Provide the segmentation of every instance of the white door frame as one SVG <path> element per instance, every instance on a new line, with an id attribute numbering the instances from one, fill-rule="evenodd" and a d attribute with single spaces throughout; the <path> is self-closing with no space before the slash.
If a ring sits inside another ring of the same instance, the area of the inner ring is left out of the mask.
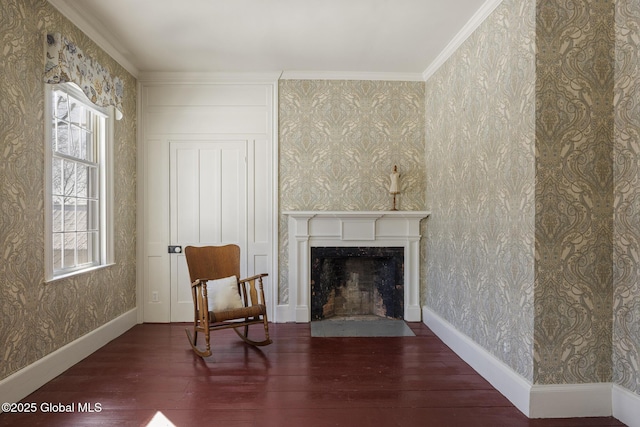
<path id="1" fill-rule="evenodd" d="M 270 92 L 270 103 L 269 132 L 271 139 L 271 157 L 265 160 L 270 161 L 270 177 L 271 199 L 269 205 L 263 208 L 270 213 L 270 275 L 267 288 L 265 292 L 270 300 L 268 306 L 268 314 L 270 322 L 277 322 L 276 312 L 279 296 L 279 271 L 278 267 L 279 257 L 279 244 L 278 240 L 279 216 L 278 171 L 279 167 L 278 112 L 278 80 L 281 73 L 253 74 L 181 73 L 141 73 L 138 80 L 137 115 L 137 210 L 136 218 L 137 222 L 136 242 L 137 282 L 136 300 L 137 316 L 138 323 L 144 323 L 145 307 L 144 283 L 147 279 L 145 275 L 147 238 L 144 226 L 148 207 L 145 202 L 147 187 L 147 173 L 148 169 L 147 160 L 149 152 L 146 142 L 143 93 L 146 86 L 151 85 L 205 85 L 209 84 L 218 85 L 230 84 L 237 85 L 267 85 Z M 169 243 L 169 230 L 167 230 L 166 247 Z"/>

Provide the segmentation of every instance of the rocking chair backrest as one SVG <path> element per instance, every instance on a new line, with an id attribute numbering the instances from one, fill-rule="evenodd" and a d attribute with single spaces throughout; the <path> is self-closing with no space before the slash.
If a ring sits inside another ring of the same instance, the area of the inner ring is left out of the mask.
<path id="1" fill-rule="evenodd" d="M 235 275 L 240 280 L 240 248 L 236 245 L 231 245 L 221 246 L 208 246 L 202 247 L 186 246 L 185 251 L 190 277 L 192 283 L 198 279 L 208 279 L 213 280 L 227 277 Z"/>

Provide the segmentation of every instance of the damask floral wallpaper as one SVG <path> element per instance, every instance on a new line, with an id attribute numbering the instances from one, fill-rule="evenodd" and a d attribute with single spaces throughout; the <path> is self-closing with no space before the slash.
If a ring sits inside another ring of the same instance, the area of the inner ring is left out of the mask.
<path id="1" fill-rule="evenodd" d="M 535 293 L 535 382 L 543 384 L 611 382 L 612 257 L 613 149 L 614 1 L 551 2 L 538 0 L 536 40 L 537 47 L 536 112 L 536 266 Z"/>
<path id="2" fill-rule="evenodd" d="M 401 175 L 401 193 L 398 198 L 400 210 L 425 210 L 424 131 L 424 82 L 294 80 L 281 80 L 279 86 L 280 178 L 280 210 L 391 210 L 392 200 L 388 192 L 390 174 L 396 164 Z M 288 302 L 288 250 L 287 216 L 280 215 L 280 277 L 279 302 Z"/>
<path id="3" fill-rule="evenodd" d="M 506 0 L 426 83 L 426 154 L 427 208 L 433 212 L 428 221 L 426 237 L 426 305 L 527 379 L 533 380 L 534 274 L 535 204 L 534 136 L 535 122 L 535 6 L 531 1 Z"/>
<path id="4" fill-rule="evenodd" d="M 640 85 L 640 1 L 590 1 L 504 0 L 499 7 L 431 79 L 425 86 L 427 207 L 433 211 L 427 230 L 425 304 L 534 384 L 569 384 L 613 382 L 640 394 L 640 260 L 637 252 L 640 240 L 639 201 L 640 112 L 637 101 Z"/>
<path id="5" fill-rule="evenodd" d="M 44 0 L 3 0 L 0 4 L 0 37 L 2 48 L 0 52 L 0 104 L 2 113 L 0 123 L 0 289 L 0 380 L 135 307 L 136 289 L 135 249 L 136 171 L 136 80 Z M 44 128 L 43 117 L 45 97 L 43 78 L 44 68 L 44 39 L 46 32 L 59 32 L 75 42 L 86 53 L 119 77 L 124 84 L 123 119 L 115 123 L 114 173 L 115 207 L 115 265 L 101 270 L 48 284 L 44 284 Z"/>
<path id="6" fill-rule="evenodd" d="M 614 382 L 640 395 L 640 217 L 640 172 L 639 168 L 640 150 L 640 100 L 640 0 L 629 0 L 615 2 L 616 40 L 614 107 L 615 119 L 613 165 L 614 186 L 613 245 L 613 358 L 612 365 Z"/>

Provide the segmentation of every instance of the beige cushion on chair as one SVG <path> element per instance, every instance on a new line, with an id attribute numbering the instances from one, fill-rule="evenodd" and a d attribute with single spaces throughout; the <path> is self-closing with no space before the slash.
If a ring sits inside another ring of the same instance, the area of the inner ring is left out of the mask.
<path id="1" fill-rule="evenodd" d="M 228 310 L 243 308 L 243 304 L 238 291 L 236 275 L 216 280 L 211 280 L 207 282 L 208 308 L 209 311 L 218 312 Z"/>

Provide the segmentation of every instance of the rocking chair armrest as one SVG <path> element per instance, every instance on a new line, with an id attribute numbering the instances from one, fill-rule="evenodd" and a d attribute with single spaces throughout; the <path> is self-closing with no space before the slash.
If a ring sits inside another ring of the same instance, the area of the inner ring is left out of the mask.
<path id="1" fill-rule="evenodd" d="M 251 281 L 260 278 L 268 276 L 268 274 L 266 273 L 262 273 L 246 278 L 240 279 L 239 282 L 242 283 Z M 206 280 L 204 279 L 203 279 L 201 280 Z"/>
<path id="2" fill-rule="evenodd" d="M 265 299 L 262 278 L 269 275 L 265 273 L 255 275 L 248 278 L 245 278 L 238 281 L 239 285 L 241 285 L 243 298 L 246 306 L 251 306 L 259 304 L 264 304 Z M 249 289 L 245 288 L 247 283 L 249 284 Z M 256 287 L 256 283 L 258 284 Z"/>
<path id="3" fill-rule="evenodd" d="M 262 273 L 260 274 L 238 280 L 239 283 L 249 282 L 250 281 L 258 279 L 259 278 L 266 277 L 269 275 L 266 273 Z M 207 282 L 211 280 L 212 279 L 204 278 L 199 278 L 201 279 L 196 279 L 191 285 L 192 287 L 198 285 L 203 282 Z"/>

